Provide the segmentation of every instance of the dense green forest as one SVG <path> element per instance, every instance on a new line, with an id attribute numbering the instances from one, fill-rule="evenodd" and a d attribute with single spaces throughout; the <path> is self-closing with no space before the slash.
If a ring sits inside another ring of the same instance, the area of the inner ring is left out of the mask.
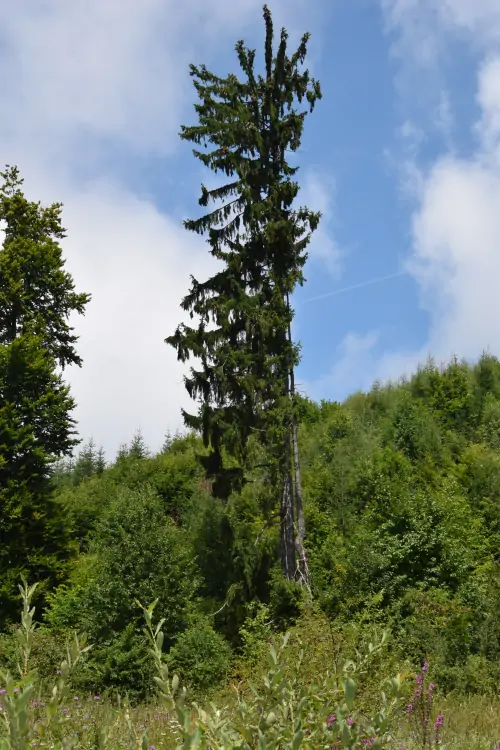
<path id="1" fill-rule="evenodd" d="M 302 400 L 300 436 L 306 524 L 314 611 L 323 614 L 337 630 L 356 622 L 361 629 L 376 625 L 393 629 L 393 648 L 416 664 L 428 657 L 443 690 L 492 691 L 498 683 L 500 660 L 499 534 L 500 530 L 500 361 L 486 354 L 474 367 L 455 361 L 443 370 L 429 362 L 408 381 L 353 395 L 343 404 Z M 260 623 L 264 634 L 286 629 L 304 612 L 308 599 L 299 583 L 284 580 L 278 554 L 279 528 L 265 516 L 270 490 L 264 473 L 256 469 L 246 487 L 225 501 L 214 498 L 196 455 L 203 451 L 202 441 L 193 434 L 166 439 L 162 453 L 150 457 L 139 433 L 108 467 L 91 442 L 76 459 L 59 465 L 53 477 L 56 503 L 62 508 L 72 552 L 67 581 L 50 594 L 43 633 L 55 638 L 71 628 L 87 632 L 97 646 L 84 675 L 90 687 L 145 690 L 152 684 L 141 628 L 142 618 L 134 599 L 149 603 L 158 598 L 172 661 L 185 677 L 206 687 L 229 673 L 231 658 L 243 649 L 248 628 Z"/>
<path id="2" fill-rule="evenodd" d="M 27 199 L 17 167 L 6 167 L 0 192 L 0 218 L 5 234 L 0 257 L 0 672 L 12 675 L 21 650 L 30 651 L 42 680 L 49 681 L 58 668 L 61 651 L 73 632 L 86 633 L 93 646 L 71 677 L 75 692 L 128 696 L 134 702 L 152 699 L 162 658 L 196 697 L 208 695 L 250 675 L 264 663 L 268 642 L 290 629 L 307 647 L 305 674 L 318 678 L 335 652 L 355 653 L 356 647 L 388 631 L 389 645 L 379 670 L 428 666 L 442 693 L 496 694 L 500 673 L 500 361 L 486 353 L 475 363 L 425 364 L 410 378 L 354 394 L 343 403 L 313 401 L 296 391 L 295 376 L 300 350 L 291 333 L 293 291 L 303 282 L 308 242 L 322 217 L 296 202 L 300 187 L 291 155 L 298 150 L 306 118 L 321 98 L 321 88 L 304 67 L 308 34 L 290 56 L 284 29 L 275 50 L 271 13 L 264 7 L 265 37 L 263 73 L 255 73 L 255 53 L 240 42 L 235 47 L 243 77 L 217 77 L 203 66 L 190 68 L 198 99 L 195 125 L 182 127 L 181 138 L 193 144 L 195 158 L 229 182 L 201 191 L 202 215 L 185 222 L 186 229 L 204 236 L 221 269 L 207 281 L 193 279 L 181 306 L 191 319 L 165 335 L 186 368 L 185 386 L 194 403 L 195 413 L 183 412 L 185 431 L 167 435 L 161 452 L 153 456 L 139 431 L 112 461 L 91 441 L 80 448 L 72 412 L 75 404 L 63 376 L 66 365 L 82 366 L 69 316 L 84 313 L 91 294 L 78 292 L 63 259 L 62 205 L 45 206 Z M 352 740 L 347 713 L 342 720 L 331 717 L 321 730 L 327 732 L 338 720 L 345 747 L 383 747 L 384 721 Z M 20 578 L 39 583 L 34 600 L 42 625 L 30 636 L 31 613 L 25 608 L 22 629 L 18 628 Z M 155 601 L 164 636 L 151 647 L 143 633 L 144 608 Z M 9 738 L 23 710 L 21 702 L 6 723 Z M 11 706 L 17 705 L 11 676 L 4 679 Z M 289 746 L 302 747 L 301 726 Z M 351 704 L 349 680 L 343 682 L 348 709 Z M 28 680 L 28 655 L 20 677 Z M 433 748 L 438 747 L 439 716 Z"/>

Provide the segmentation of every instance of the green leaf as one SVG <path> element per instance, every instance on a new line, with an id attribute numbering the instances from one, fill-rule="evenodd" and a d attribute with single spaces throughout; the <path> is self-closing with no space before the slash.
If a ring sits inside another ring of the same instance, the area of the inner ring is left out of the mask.
<path id="1" fill-rule="evenodd" d="M 345 700 L 347 705 L 350 710 L 354 703 L 355 696 L 356 690 L 356 684 L 351 677 L 347 677 L 344 683 L 344 690 Z"/>

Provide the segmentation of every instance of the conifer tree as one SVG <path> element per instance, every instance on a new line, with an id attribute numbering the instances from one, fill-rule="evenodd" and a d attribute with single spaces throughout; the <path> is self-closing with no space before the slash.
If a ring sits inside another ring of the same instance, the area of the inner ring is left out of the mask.
<path id="1" fill-rule="evenodd" d="M 68 548 L 62 512 L 52 497 L 51 470 L 57 458 L 70 455 L 77 441 L 71 414 L 74 403 L 59 371 L 69 364 L 82 365 L 75 348 L 77 338 L 67 320 L 73 312 L 83 313 L 90 295 L 75 293 L 72 276 L 65 271 L 59 240 L 65 236 L 60 220 L 61 204 L 55 204 L 46 208 L 25 198 L 17 168 L 7 166 L 0 189 L 0 219 L 5 235 L 0 251 L 0 622 L 10 615 L 15 604 L 19 574 L 24 573 L 31 578 L 54 582 L 60 578 Z"/>
<path id="2" fill-rule="evenodd" d="M 95 470 L 97 475 L 100 475 L 104 473 L 107 464 L 105 456 L 105 452 L 103 446 L 100 447 L 97 453 Z"/>
<path id="3" fill-rule="evenodd" d="M 73 481 L 75 485 L 79 484 L 85 479 L 89 478 L 95 474 L 97 469 L 97 455 L 95 442 L 92 437 L 82 448 L 74 464 L 73 475 Z"/>
<path id="4" fill-rule="evenodd" d="M 146 444 L 140 429 L 137 429 L 133 436 L 132 442 L 131 442 L 129 450 L 129 456 L 138 459 L 148 458 L 149 454 L 149 450 Z"/>
<path id="5" fill-rule="evenodd" d="M 214 481 L 214 492 L 224 497 L 242 484 L 249 440 L 257 439 L 267 448 L 269 484 L 279 492 L 283 569 L 287 578 L 297 577 L 307 585 L 308 578 L 304 544 L 304 533 L 293 372 L 300 355 L 289 334 L 293 315 L 289 297 L 297 285 L 302 283 L 307 244 L 321 217 L 305 208 L 293 208 L 300 187 L 293 178 L 299 168 L 288 163 L 288 153 L 299 149 L 307 108 L 311 111 L 321 94 L 319 85 L 303 67 L 309 35 L 305 33 L 296 51 L 290 56 L 287 49 L 288 33 L 282 29 L 276 54 L 273 49 L 273 25 L 269 9 L 264 5 L 265 35 L 265 63 L 263 75 L 255 72 L 255 52 L 239 41 L 235 47 L 244 78 L 231 74 L 222 79 L 201 66 L 191 66 L 191 74 L 200 102 L 194 106 L 199 119 L 195 126 L 182 126 L 181 137 L 195 145 L 194 154 L 207 168 L 228 178 L 225 184 L 210 190 L 203 186 L 199 203 L 204 208 L 216 204 L 199 218 L 184 222 L 187 229 L 207 236 L 211 254 L 221 262 L 221 270 L 204 283 L 192 278 L 192 286 L 181 307 L 199 320 L 196 327 L 182 324 L 166 341 L 176 348 L 180 361 L 195 357 L 200 363 L 199 369 L 192 367 L 184 382 L 190 396 L 201 403 L 197 414 L 182 413 L 187 426 L 200 431 L 210 452 L 204 463 L 207 473 Z M 236 461 L 237 466 L 223 466 L 224 450 Z"/>

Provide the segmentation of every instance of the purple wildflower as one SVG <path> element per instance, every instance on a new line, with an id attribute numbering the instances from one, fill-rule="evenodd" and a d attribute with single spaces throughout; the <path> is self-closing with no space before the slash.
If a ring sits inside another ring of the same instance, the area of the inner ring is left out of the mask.
<path id="1" fill-rule="evenodd" d="M 443 715 L 441 714 L 439 714 L 435 722 L 434 727 L 434 728 L 436 731 L 442 726 L 443 722 Z"/>

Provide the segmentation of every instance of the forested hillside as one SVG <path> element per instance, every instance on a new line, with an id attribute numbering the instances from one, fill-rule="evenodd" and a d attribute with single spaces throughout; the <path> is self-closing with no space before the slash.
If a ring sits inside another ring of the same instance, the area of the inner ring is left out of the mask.
<path id="1" fill-rule="evenodd" d="M 497 685 L 500 663 L 499 535 L 500 531 L 500 361 L 486 354 L 474 368 L 455 361 L 442 370 L 430 362 L 407 382 L 355 394 L 343 404 L 301 400 L 302 422 L 300 433 L 308 550 L 314 603 L 337 631 L 349 623 L 392 628 L 396 652 L 416 664 L 428 657 L 443 689 L 486 691 Z M 139 434 L 108 468 L 103 466 L 102 456 L 90 443 L 73 463 L 60 465 L 54 479 L 57 503 L 62 507 L 74 556 L 66 582 L 50 595 L 45 618 L 46 635 L 56 637 L 73 628 L 87 632 L 96 646 L 84 677 L 93 688 L 147 691 L 152 682 L 141 629 L 141 614 L 135 599 L 148 603 L 158 598 L 173 665 L 203 687 L 216 683 L 230 670 L 230 657 L 240 652 L 248 626 L 262 610 L 269 630 L 285 630 L 297 617 L 308 600 L 299 584 L 283 580 L 280 570 L 278 525 L 265 510 L 271 493 L 262 474 L 256 468 L 242 491 L 223 501 L 214 499 L 196 456 L 204 447 L 194 435 L 168 438 L 161 454 L 150 457 Z"/>

